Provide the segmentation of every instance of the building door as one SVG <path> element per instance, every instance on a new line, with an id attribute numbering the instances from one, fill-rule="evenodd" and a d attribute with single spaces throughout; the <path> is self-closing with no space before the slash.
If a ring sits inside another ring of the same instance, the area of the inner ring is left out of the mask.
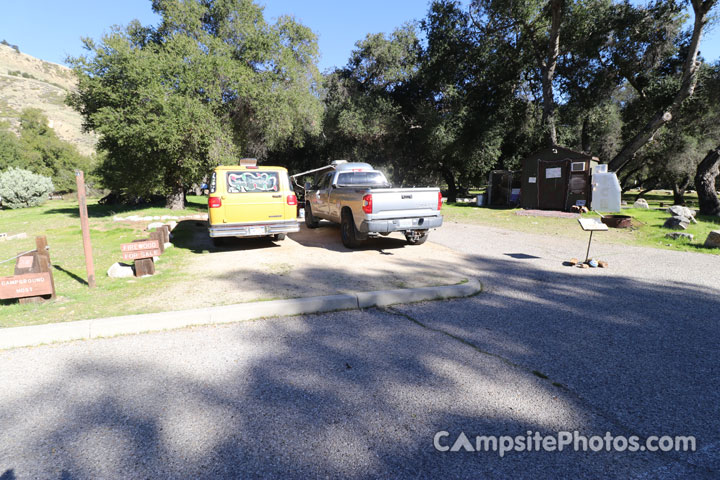
<path id="1" fill-rule="evenodd" d="M 562 160 L 539 160 L 538 169 L 538 208 L 548 210 L 566 210 L 566 205 L 568 182 L 568 169 L 569 161 L 566 159 Z"/>

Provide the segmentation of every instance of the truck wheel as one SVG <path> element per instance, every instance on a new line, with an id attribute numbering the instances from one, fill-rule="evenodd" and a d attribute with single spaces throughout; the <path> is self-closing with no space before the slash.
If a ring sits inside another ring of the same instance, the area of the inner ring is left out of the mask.
<path id="1" fill-rule="evenodd" d="M 305 225 L 309 228 L 313 229 L 318 227 L 319 225 L 318 219 L 315 218 L 312 213 L 311 207 L 309 202 L 307 202 L 305 208 Z"/>
<path id="2" fill-rule="evenodd" d="M 347 211 L 343 211 L 341 219 L 341 236 L 343 245 L 348 248 L 356 248 L 360 246 L 360 242 L 357 238 L 356 230 L 353 218 L 351 213 Z"/>
<path id="3" fill-rule="evenodd" d="M 274 234 L 271 238 L 275 241 L 281 241 L 285 240 L 286 236 L 286 234 L 282 233 L 280 234 Z"/>
<path id="4" fill-rule="evenodd" d="M 406 234 L 406 239 L 409 245 L 420 245 L 424 243 L 425 243 L 429 236 L 429 232 L 425 232 L 421 234 L 411 235 L 413 234 Z"/>

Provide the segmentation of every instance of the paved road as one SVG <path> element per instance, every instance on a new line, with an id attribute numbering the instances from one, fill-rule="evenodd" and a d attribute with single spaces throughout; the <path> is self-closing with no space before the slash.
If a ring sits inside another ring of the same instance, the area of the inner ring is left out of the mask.
<path id="1" fill-rule="evenodd" d="M 51 478 L 257 478 L 261 477 L 436 478 L 717 478 L 720 471 L 720 393 L 718 257 L 597 244 L 597 254 L 611 262 L 610 270 L 583 270 L 560 266 L 563 259 L 584 253 L 583 243 L 462 225 L 446 225 L 431 238 L 465 255 L 466 267 L 485 283 L 485 292 L 470 299 L 268 320 L 0 352 L 0 479 Z M 432 446 L 436 431 L 447 431 L 450 444 L 463 431 L 472 439 L 477 435 L 524 435 L 529 431 L 547 434 L 576 429 L 584 435 L 696 435 L 698 453 L 510 452 L 504 457 L 484 452 L 439 452 Z"/>

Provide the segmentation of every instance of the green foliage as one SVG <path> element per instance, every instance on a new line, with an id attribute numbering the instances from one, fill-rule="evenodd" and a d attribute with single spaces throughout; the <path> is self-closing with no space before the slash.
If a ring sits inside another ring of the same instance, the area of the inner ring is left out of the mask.
<path id="1" fill-rule="evenodd" d="M 131 196 L 165 195 L 182 206 L 182 193 L 187 186 L 201 181 L 215 165 L 234 161 L 239 156 L 267 157 L 269 150 L 288 145 L 301 147 L 308 134 L 319 132 L 322 107 L 316 95 L 318 80 L 316 35 L 289 17 L 282 17 L 274 24 L 265 23 L 260 6 L 247 0 L 190 1 L 155 0 L 152 8 L 163 18 L 158 26 L 146 27 L 135 22 L 104 37 L 100 43 L 84 40 L 90 55 L 69 60 L 79 78 L 79 88 L 68 100 L 84 117 L 86 128 L 100 134 L 99 148 L 107 152 L 99 171 L 105 184 L 114 191 Z"/>
<path id="2" fill-rule="evenodd" d="M 17 45 L 13 45 L 8 42 L 4 39 L 1 42 L 0 40 L 0 44 L 8 46 L 12 48 L 18 53 L 20 53 L 20 50 L 18 46 Z"/>
<path id="3" fill-rule="evenodd" d="M 14 209 L 31 207 L 39 205 L 47 201 L 49 196 L 54 190 L 53 184 L 51 179 L 47 177 L 33 173 L 27 170 L 12 167 L 0 173 L 0 197 L 2 200 L 2 206 L 7 208 Z"/>
<path id="4" fill-rule="evenodd" d="M 93 168 L 92 159 L 81 155 L 73 145 L 60 139 L 49 125 L 47 117 L 38 109 L 26 109 L 21 112 L 20 119 L 20 137 L 16 136 L 9 128 L 8 124 L 0 124 L 0 171 L 9 167 L 16 167 L 28 170 L 38 174 L 52 178 L 56 191 L 61 192 L 67 192 L 74 191 L 76 187 L 74 171 L 78 169 L 88 171 Z"/>
<path id="5" fill-rule="evenodd" d="M 16 71 L 8 71 L 8 75 L 21 77 L 29 79 L 37 79 L 33 75 L 26 72 Z"/>

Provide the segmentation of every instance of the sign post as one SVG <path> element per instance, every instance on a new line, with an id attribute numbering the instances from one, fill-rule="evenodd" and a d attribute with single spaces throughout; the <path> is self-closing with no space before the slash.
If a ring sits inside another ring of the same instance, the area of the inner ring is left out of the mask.
<path id="1" fill-rule="evenodd" d="M 76 177 L 77 191 L 82 232 L 83 244 L 86 265 L 86 269 L 88 280 L 88 284 L 90 288 L 95 288 L 95 277 L 91 241 L 90 242 L 89 226 L 85 188 L 84 174 L 81 170 L 76 171 Z"/>

